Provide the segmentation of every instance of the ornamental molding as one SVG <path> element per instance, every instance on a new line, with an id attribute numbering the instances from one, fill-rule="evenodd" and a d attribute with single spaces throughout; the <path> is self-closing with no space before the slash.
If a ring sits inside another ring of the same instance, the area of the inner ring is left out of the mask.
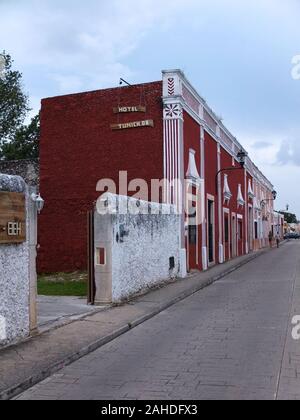
<path id="1" fill-rule="evenodd" d="M 237 202 L 239 207 L 243 207 L 245 206 L 245 202 L 242 191 L 242 187 L 241 184 L 239 184 L 238 189 L 238 193 Z"/>
<path id="2" fill-rule="evenodd" d="M 223 192 L 224 198 L 224 202 L 225 204 L 227 203 L 228 205 L 232 197 L 232 194 L 229 185 L 228 180 L 228 176 L 226 173 L 224 176 L 224 188 Z"/>
<path id="3" fill-rule="evenodd" d="M 248 187 L 248 195 L 249 199 L 252 199 L 253 200 L 255 196 L 252 185 L 251 181 L 249 178 Z"/>
<path id="4" fill-rule="evenodd" d="M 173 78 L 168 78 L 168 94 L 169 96 L 173 96 L 175 93 L 175 79 Z"/>
<path id="5" fill-rule="evenodd" d="M 255 196 L 253 201 L 254 207 L 255 210 L 260 211 L 261 211 L 261 206 L 258 198 Z"/>
<path id="6" fill-rule="evenodd" d="M 194 150 L 190 149 L 189 154 L 189 163 L 187 172 L 186 177 L 189 180 L 193 181 L 195 183 L 199 183 L 201 180 L 201 176 L 200 178 L 199 172 L 197 168 L 196 159 L 196 153 Z"/>
<path id="7" fill-rule="evenodd" d="M 196 114 L 200 116 L 200 108 L 201 104 L 199 102 L 191 93 L 187 87 L 183 84 L 182 87 L 182 95 L 186 103 Z M 203 110 L 204 112 L 204 107 Z"/>
<path id="8" fill-rule="evenodd" d="M 163 72 L 163 96 L 166 97 L 182 96 L 182 83 L 183 77 L 182 79 L 183 73 L 179 70 L 173 70 L 175 71 L 171 71 Z"/>
<path id="9" fill-rule="evenodd" d="M 179 103 L 171 103 L 169 104 L 165 104 L 164 109 L 164 118 L 165 120 L 169 120 L 182 119 L 183 117 L 183 108 L 181 104 Z"/>

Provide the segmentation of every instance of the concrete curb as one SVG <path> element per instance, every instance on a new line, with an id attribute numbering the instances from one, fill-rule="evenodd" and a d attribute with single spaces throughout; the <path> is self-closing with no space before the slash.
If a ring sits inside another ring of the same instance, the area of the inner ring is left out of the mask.
<path id="1" fill-rule="evenodd" d="M 39 373 L 32 376 L 10 388 L 0 393 L 0 400 L 8 400 L 13 398 L 56 373 L 65 367 L 84 357 L 133 329 L 154 317 L 175 304 L 182 301 L 209 286 L 256 259 L 269 251 L 265 249 L 254 254 L 227 270 L 217 275 L 212 277 L 198 285 L 190 287 L 186 290 L 175 297 L 163 303 L 157 308 L 151 310 L 145 315 L 123 326 L 76 352 L 54 364 Z M 190 279 L 197 277 L 197 274 L 190 276 Z"/>

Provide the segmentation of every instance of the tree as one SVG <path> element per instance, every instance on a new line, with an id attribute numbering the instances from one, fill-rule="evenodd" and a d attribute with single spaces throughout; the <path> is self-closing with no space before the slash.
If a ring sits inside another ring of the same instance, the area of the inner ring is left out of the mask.
<path id="1" fill-rule="evenodd" d="M 284 215 L 285 222 L 287 222 L 289 224 L 297 224 L 298 222 L 297 216 L 294 214 L 286 212 L 282 212 L 280 213 Z"/>
<path id="2" fill-rule="evenodd" d="M 39 157 L 39 148 L 40 126 L 40 118 L 38 114 L 37 116 L 33 118 L 28 126 L 23 126 L 18 129 L 15 134 L 13 139 L 10 141 L 5 141 L 2 146 L 1 151 L 0 158 L 6 160 L 17 160 L 37 158 Z"/>
<path id="3" fill-rule="evenodd" d="M 17 131 L 22 125 L 29 110 L 28 101 L 28 96 L 23 92 L 22 79 L 22 74 L 18 71 L 13 70 L 12 67 L 13 61 L 10 55 L 4 51 L 0 56 L 0 147 L 6 142 L 14 138 L 14 136 Z"/>

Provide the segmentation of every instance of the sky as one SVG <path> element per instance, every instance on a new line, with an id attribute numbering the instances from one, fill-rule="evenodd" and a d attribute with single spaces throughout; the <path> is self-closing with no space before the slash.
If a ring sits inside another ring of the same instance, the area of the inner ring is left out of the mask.
<path id="1" fill-rule="evenodd" d="M 22 72 L 24 87 L 30 98 L 33 116 L 38 112 L 41 98 L 64 94 L 117 86 L 121 76 L 132 84 L 161 79 L 161 70 L 180 68 L 198 91 L 248 151 L 251 158 L 274 185 L 278 193 L 277 210 L 285 209 L 287 204 L 300 219 L 300 188 L 295 187 L 300 180 L 300 27 L 300 0 L 163 0 L 43 0 L 0 0 L 0 50 L 6 50 L 14 59 L 16 68 Z"/>

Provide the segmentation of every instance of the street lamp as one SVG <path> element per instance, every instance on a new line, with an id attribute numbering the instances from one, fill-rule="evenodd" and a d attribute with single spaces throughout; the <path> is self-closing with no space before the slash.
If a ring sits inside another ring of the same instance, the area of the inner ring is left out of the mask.
<path id="1" fill-rule="evenodd" d="M 248 155 L 244 150 L 241 150 L 237 155 L 238 159 L 242 169 L 244 169 L 246 163 L 246 159 Z"/>
<path id="2" fill-rule="evenodd" d="M 32 200 L 35 204 L 38 214 L 40 214 L 42 211 L 44 207 L 45 202 L 44 201 L 40 194 L 33 193 L 32 195 L 31 193 L 31 198 Z"/>
<path id="3" fill-rule="evenodd" d="M 273 198 L 271 199 L 272 198 L 262 200 L 261 203 L 261 208 L 264 208 L 267 202 L 271 201 L 275 201 L 276 199 L 278 194 L 277 191 L 273 190 L 272 193 Z"/>
<path id="4" fill-rule="evenodd" d="M 132 86 L 132 85 L 122 78 L 120 78 L 120 85 L 121 87 L 124 83 L 125 84 L 130 87 Z"/>
<path id="5" fill-rule="evenodd" d="M 248 155 L 242 148 L 237 155 L 238 161 L 240 165 L 240 167 L 234 167 L 234 166 L 227 168 L 222 169 L 217 172 L 216 177 L 216 192 L 218 192 L 218 178 L 221 173 L 224 172 L 238 170 L 242 170 L 245 168 L 246 160 L 246 159 Z"/>

